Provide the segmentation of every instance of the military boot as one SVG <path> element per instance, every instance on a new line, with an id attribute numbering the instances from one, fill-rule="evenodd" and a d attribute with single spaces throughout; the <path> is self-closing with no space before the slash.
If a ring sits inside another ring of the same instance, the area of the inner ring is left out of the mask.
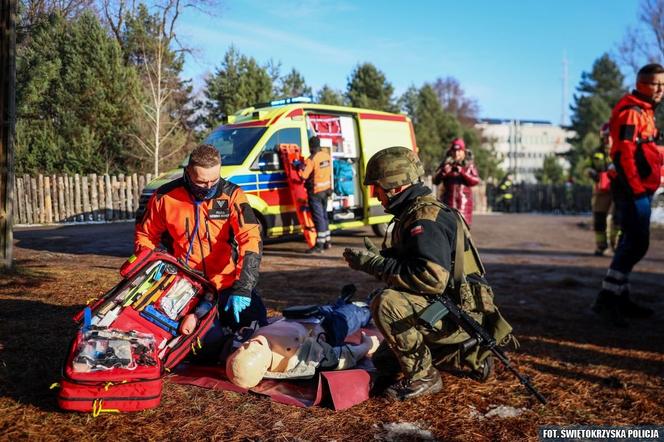
<path id="1" fill-rule="evenodd" d="M 495 366 L 494 357 L 490 355 L 486 357 L 479 368 L 471 373 L 470 377 L 482 383 L 486 381 L 493 375 Z"/>
<path id="2" fill-rule="evenodd" d="M 437 393 L 442 390 L 442 380 L 438 371 L 435 367 L 431 366 L 423 378 L 415 380 L 411 378 L 405 378 L 393 384 L 385 390 L 384 394 L 390 398 L 398 400 L 406 400 L 425 395 Z"/>
<path id="3" fill-rule="evenodd" d="M 625 291 L 621 294 L 619 298 L 620 302 L 621 310 L 624 316 L 631 318 L 636 318 L 641 319 L 650 317 L 654 314 L 654 310 L 644 306 L 638 304 L 631 300 L 629 293 Z"/>
<path id="4" fill-rule="evenodd" d="M 629 326 L 623 315 L 622 310 L 622 303 L 619 296 L 608 290 L 602 289 L 598 294 L 597 299 L 591 309 L 615 327 L 624 328 Z"/>

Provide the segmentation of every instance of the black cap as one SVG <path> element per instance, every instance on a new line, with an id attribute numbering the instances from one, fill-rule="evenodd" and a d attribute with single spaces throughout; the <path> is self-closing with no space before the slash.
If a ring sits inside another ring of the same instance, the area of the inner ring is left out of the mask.
<path id="1" fill-rule="evenodd" d="M 317 136 L 311 136 L 313 137 L 309 138 L 309 146 L 310 150 L 313 150 L 320 149 L 320 138 Z"/>

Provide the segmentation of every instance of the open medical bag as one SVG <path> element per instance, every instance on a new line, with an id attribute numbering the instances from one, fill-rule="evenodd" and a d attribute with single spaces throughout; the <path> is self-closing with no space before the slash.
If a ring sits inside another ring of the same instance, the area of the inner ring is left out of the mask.
<path id="1" fill-rule="evenodd" d="M 209 330 L 217 313 L 217 292 L 210 282 L 163 251 L 144 250 L 132 258 L 119 270 L 124 279 L 102 297 L 74 317 L 81 326 L 72 343 L 63 368 L 61 387 L 58 396 L 58 405 L 65 410 L 98 413 L 135 411 L 157 407 L 160 403 L 164 374 L 176 365 L 192 351 L 200 348 L 202 336 Z M 210 301 L 213 307 L 199 319 L 193 332 L 187 336 L 179 333 L 180 320 L 193 311 L 202 299 Z"/>

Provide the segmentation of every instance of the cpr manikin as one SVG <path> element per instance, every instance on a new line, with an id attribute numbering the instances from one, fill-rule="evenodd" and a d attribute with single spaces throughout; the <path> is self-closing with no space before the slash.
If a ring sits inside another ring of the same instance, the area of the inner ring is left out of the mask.
<path id="1" fill-rule="evenodd" d="M 251 338 L 244 343 L 228 357 L 226 364 L 226 373 L 230 381 L 243 388 L 253 388 L 264 378 L 312 378 L 318 368 L 329 370 L 340 370 L 354 367 L 363 357 L 374 352 L 379 344 L 378 337 L 363 334 L 360 344 L 355 345 L 347 344 L 334 347 L 325 342 L 325 333 L 320 324 L 303 323 L 283 319 L 258 329 Z"/>

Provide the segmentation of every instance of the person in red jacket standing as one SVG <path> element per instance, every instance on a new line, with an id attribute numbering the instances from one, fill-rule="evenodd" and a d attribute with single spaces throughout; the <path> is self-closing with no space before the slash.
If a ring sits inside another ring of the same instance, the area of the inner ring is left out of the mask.
<path id="1" fill-rule="evenodd" d="M 472 224 L 473 199 L 471 187 L 477 185 L 480 181 L 477 170 L 472 160 L 467 157 L 465 143 L 463 139 L 458 138 L 453 140 L 444 160 L 440 165 L 436 171 L 433 178 L 433 183 L 437 185 L 442 183 L 443 187 L 442 195 L 438 198 L 445 204 L 460 211 L 469 226 Z"/>
<path id="2" fill-rule="evenodd" d="M 617 214 L 621 220 L 622 234 L 610 266 L 604 279 L 593 310 L 608 319 L 614 326 L 623 327 L 627 326 L 626 318 L 644 318 L 653 315 L 653 310 L 635 303 L 630 299 L 629 286 L 629 275 L 636 264 L 641 260 L 648 250 L 652 197 L 660 184 L 662 157 L 655 142 L 659 132 L 655 125 L 655 108 L 664 98 L 664 67 L 659 64 L 648 64 L 640 69 L 637 75 L 636 89 L 622 97 L 613 109 L 610 121 L 610 133 L 613 143 L 610 154 L 618 175 L 612 182 L 612 190 Z"/>

